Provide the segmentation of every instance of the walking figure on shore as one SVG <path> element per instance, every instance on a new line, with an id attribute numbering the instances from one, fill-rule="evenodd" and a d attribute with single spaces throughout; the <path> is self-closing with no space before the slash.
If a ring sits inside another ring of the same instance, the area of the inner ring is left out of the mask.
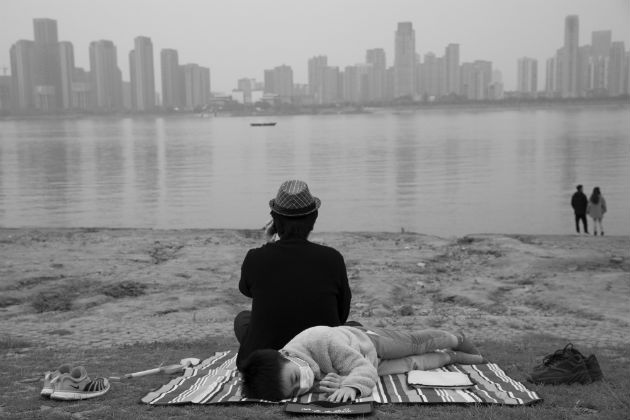
<path id="1" fill-rule="evenodd" d="M 587 213 L 593 220 L 594 227 L 593 229 L 595 237 L 597 236 L 598 230 L 598 224 L 602 236 L 604 236 L 604 232 L 602 223 L 603 217 L 607 210 L 606 202 L 601 192 L 599 187 L 595 187 L 589 199 L 587 207 Z"/>
<path id="2" fill-rule="evenodd" d="M 584 233 L 588 234 L 588 227 L 586 215 L 587 211 L 588 200 L 586 196 L 582 191 L 583 187 L 581 184 L 576 186 L 577 191 L 573 194 L 571 202 L 574 211 L 575 217 L 575 225 L 577 233 L 580 233 L 579 225 L 580 219 L 583 225 Z"/>

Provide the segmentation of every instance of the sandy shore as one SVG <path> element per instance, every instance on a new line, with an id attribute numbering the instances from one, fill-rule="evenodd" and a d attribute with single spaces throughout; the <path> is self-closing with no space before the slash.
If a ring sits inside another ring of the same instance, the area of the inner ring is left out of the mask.
<path id="1" fill-rule="evenodd" d="M 311 239 L 337 248 L 345 257 L 353 295 L 351 318 L 370 325 L 435 327 L 462 329 L 474 338 L 504 340 L 539 333 L 560 337 L 577 345 L 601 346 L 630 344 L 630 237 L 498 235 L 472 235 L 459 238 L 443 238 L 410 233 L 313 233 Z M 84 347 L 232 335 L 232 318 L 251 303 L 237 289 L 242 259 L 248 249 L 262 244 L 262 232 L 242 230 L 56 229 L 5 229 L 0 229 L 0 332 L 13 338 L 56 348 L 71 346 Z"/>

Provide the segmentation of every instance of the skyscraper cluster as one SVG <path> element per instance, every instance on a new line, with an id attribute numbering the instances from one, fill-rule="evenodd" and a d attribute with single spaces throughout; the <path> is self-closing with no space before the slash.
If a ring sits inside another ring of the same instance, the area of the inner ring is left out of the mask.
<path id="1" fill-rule="evenodd" d="M 308 60 L 308 81 L 306 97 L 298 97 L 291 89 L 293 73 L 286 65 L 265 71 L 264 84 L 260 89 L 268 96 L 284 102 L 322 104 L 331 104 L 343 102 L 356 103 L 370 103 L 413 100 L 417 101 L 446 100 L 492 100 L 506 97 L 537 98 L 543 93 L 545 97 L 558 98 L 602 97 L 626 95 L 630 94 L 630 55 L 622 41 L 613 42 L 611 31 L 593 31 L 591 45 L 579 45 L 579 16 L 571 15 L 565 19 L 564 43 L 555 56 L 547 60 L 545 83 L 542 92 L 538 74 L 538 60 L 528 57 L 517 59 L 517 85 L 514 92 L 505 93 L 500 72 L 494 69 L 491 61 L 482 60 L 460 63 L 460 45 L 452 43 L 446 46 L 442 57 L 428 51 L 422 58 L 417 52 L 415 31 L 411 22 L 399 22 L 394 37 L 394 61 L 392 67 L 387 67 L 385 51 L 381 48 L 367 49 L 365 62 L 341 69 L 337 66 L 330 66 L 325 55 L 314 56 Z M 240 98 L 257 98 L 251 92 L 253 84 L 248 88 L 248 97 L 241 94 Z"/>
<path id="2" fill-rule="evenodd" d="M 630 52 L 625 49 L 624 41 L 612 41 L 612 32 L 608 30 L 593 31 L 591 37 L 591 44 L 579 45 L 579 18 L 576 14 L 565 17 L 564 44 L 557 50 L 556 55 L 546 60 L 546 75 L 544 89 L 545 95 L 549 97 L 571 98 L 600 97 L 627 95 L 630 93 Z"/>
<path id="3" fill-rule="evenodd" d="M 546 60 L 544 78 L 540 77 L 536 58 L 522 57 L 517 59 L 517 85 L 514 92 L 504 92 L 501 73 L 487 60 L 460 62 L 460 44 L 448 44 L 441 55 L 431 52 L 419 55 L 416 44 L 416 36 L 412 22 L 399 22 L 394 33 L 393 63 L 389 68 L 384 48 L 367 49 L 364 62 L 342 67 L 330 65 L 326 55 L 317 55 L 308 60 L 307 85 L 295 84 L 293 69 L 286 63 L 264 71 L 262 82 L 247 78 L 239 79 L 231 95 L 232 100 L 243 103 L 263 102 L 293 105 L 325 105 L 342 103 L 377 104 L 439 101 L 496 100 L 507 97 L 534 98 L 538 97 L 561 98 L 615 97 L 630 94 L 630 54 L 622 41 L 613 41 L 611 30 L 593 31 L 590 45 L 579 45 L 579 16 L 569 15 L 565 19 L 563 44 L 553 57 Z M 89 44 L 89 70 L 75 66 L 74 51 L 72 42 L 58 40 L 57 21 L 50 19 L 33 19 L 34 40 L 18 40 L 10 48 L 11 75 L 0 75 L 0 112 L 29 113 L 93 112 L 100 113 L 123 112 L 151 112 L 159 109 L 174 110 L 198 110 L 211 102 L 210 83 L 210 69 L 196 64 L 180 64 L 177 50 L 168 48 L 160 50 L 161 98 L 156 92 L 153 43 L 149 37 L 139 36 L 134 39 L 134 48 L 128 54 L 128 81 L 124 80 L 115 43 L 109 40 L 96 40 Z"/>
<path id="4" fill-rule="evenodd" d="M 160 104 L 156 90 L 153 43 L 149 37 L 139 36 L 134 39 L 134 49 L 129 52 L 129 82 L 124 81 L 118 62 L 117 48 L 111 40 L 99 40 L 89 43 L 89 71 L 75 66 L 73 43 L 58 40 L 57 22 L 50 18 L 33 19 L 34 31 L 34 40 L 20 40 L 12 45 L 10 50 L 11 76 L 0 76 L 0 111 L 11 110 L 17 114 L 40 113 L 87 112 L 151 112 L 161 107 L 172 109 L 192 110 L 206 105 L 210 97 L 210 70 L 197 64 L 179 65 L 177 50 L 163 49 L 160 54 L 163 100 Z"/>
<path id="5" fill-rule="evenodd" d="M 423 61 L 417 52 L 415 31 L 411 22 L 399 22 L 395 31 L 394 48 L 394 64 L 388 68 L 385 50 L 381 48 L 367 49 L 364 62 L 342 68 L 330 66 L 325 55 L 314 56 L 308 60 L 308 83 L 305 96 L 299 97 L 291 90 L 293 75 L 291 68 L 285 65 L 269 70 L 265 70 L 263 87 L 264 95 L 285 103 L 307 103 L 321 105 L 343 102 L 350 103 L 383 103 L 397 101 L 437 100 L 447 98 L 453 98 L 477 100 L 498 99 L 503 98 L 503 85 L 490 61 L 478 60 L 468 63 L 460 63 L 460 48 L 458 44 L 450 44 L 445 48 L 444 55 L 439 57 L 433 52 L 426 53 Z M 242 98 L 255 98 L 256 95 L 243 95 Z M 240 87 L 235 92 L 240 92 Z"/>

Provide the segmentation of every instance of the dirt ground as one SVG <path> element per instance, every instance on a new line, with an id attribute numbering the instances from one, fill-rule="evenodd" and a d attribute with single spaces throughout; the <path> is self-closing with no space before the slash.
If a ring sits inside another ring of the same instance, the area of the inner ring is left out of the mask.
<path id="1" fill-rule="evenodd" d="M 464 330 L 471 338 L 505 340 L 538 332 L 559 337 L 578 345 L 601 346 L 630 344 L 630 238 L 617 236 L 473 235 L 457 238 L 445 238 L 409 233 L 313 233 L 310 239 L 336 248 L 345 256 L 353 297 L 350 318 L 368 325 L 455 329 Z M 237 291 L 241 263 L 248 249 L 262 245 L 262 231 L 232 230 L 65 229 L 0 229 L 0 331 L 7 337 L 53 348 L 107 346 L 133 343 L 232 335 L 232 320 L 238 312 L 249 307 L 250 301 Z"/>

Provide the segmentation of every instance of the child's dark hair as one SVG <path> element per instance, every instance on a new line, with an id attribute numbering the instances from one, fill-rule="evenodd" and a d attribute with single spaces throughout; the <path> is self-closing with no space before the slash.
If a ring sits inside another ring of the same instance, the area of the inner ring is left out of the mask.
<path id="1" fill-rule="evenodd" d="M 261 399 L 272 401 L 277 401 L 286 398 L 283 392 L 281 381 L 281 369 L 288 360 L 283 357 L 278 351 L 269 349 L 261 349 L 253 352 L 244 360 L 239 370 L 242 375 L 242 388 L 244 396 L 248 398 Z"/>
<path id="2" fill-rule="evenodd" d="M 318 215 L 317 210 L 305 216 L 291 217 L 281 215 L 272 211 L 271 215 L 274 221 L 275 228 L 281 239 L 306 239 L 312 230 Z"/>

